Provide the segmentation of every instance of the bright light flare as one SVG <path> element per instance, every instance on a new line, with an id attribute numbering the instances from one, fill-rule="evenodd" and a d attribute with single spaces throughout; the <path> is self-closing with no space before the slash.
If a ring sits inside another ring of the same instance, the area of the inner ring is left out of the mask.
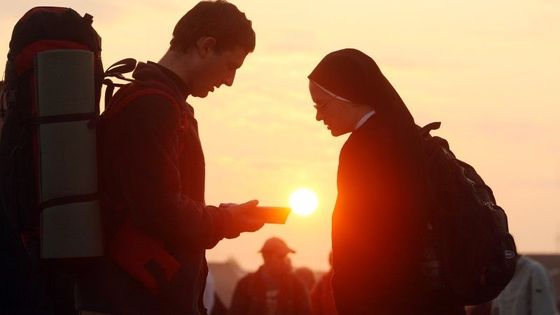
<path id="1" fill-rule="evenodd" d="M 292 193 L 290 197 L 290 206 L 293 212 L 299 215 L 305 216 L 309 215 L 315 211 L 318 205 L 318 199 L 315 193 L 309 189 L 305 188 L 300 188 Z"/>

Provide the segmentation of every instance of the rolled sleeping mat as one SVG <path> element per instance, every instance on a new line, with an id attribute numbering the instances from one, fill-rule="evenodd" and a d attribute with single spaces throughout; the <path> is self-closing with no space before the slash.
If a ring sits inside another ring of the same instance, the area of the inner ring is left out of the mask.
<path id="1" fill-rule="evenodd" d="M 38 169 L 39 201 L 41 210 L 41 258 L 71 258 L 94 257 L 103 255 L 102 230 L 98 197 L 96 151 L 96 136 L 95 129 L 88 127 L 88 123 L 98 115 L 95 99 L 93 52 L 83 50 L 50 50 L 37 54 L 36 75 L 38 124 L 37 137 L 38 156 L 36 162 Z"/>

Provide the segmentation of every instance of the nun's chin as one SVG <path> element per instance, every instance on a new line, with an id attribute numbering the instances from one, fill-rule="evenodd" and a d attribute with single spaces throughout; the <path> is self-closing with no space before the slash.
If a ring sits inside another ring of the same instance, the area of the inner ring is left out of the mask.
<path id="1" fill-rule="evenodd" d="M 337 137 L 345 134 L 351 131 L 343 131 L 335 129 L 331 129 L 329 128 L 330 131 L 332 136 Z"/>

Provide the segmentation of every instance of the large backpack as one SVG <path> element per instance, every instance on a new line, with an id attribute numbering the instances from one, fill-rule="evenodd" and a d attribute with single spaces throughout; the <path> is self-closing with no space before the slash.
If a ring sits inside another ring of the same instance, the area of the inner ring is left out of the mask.
<path id="1" fill-rule="evenodd" d="M 70 8 L 48 7 L 37 7 L 28 11 L 14 27 L 10 43 L 4 83 L 2 117 L 3 122 L 0 145 L 0 225 L 2 229 L 0 244 L 12 254 L 2 255 L 0 270 L 2 271 L 0 309 L 15 311 L 22 298 L 26 308 L 39 313 L 44 311 L 45 304 L 41 283 L 49 282 L 41 258 L 74 258 L 72 255 L 46 244 L 42 234 L 49 233 L 50 237 L 64 242 L 78 252 L 77 257 L 102 254 L 100 241 L 92 251 L 79 247 L 88 232 L 80 230 L 84 225 L 100 223 L 95 213 L 97 200 L 95 153 L 95 132 L 91 124 L 99 115 L 99 101 L 103 76 L 103 67 L 101 61 L 101 39 L 92 26 L 92 16 L 87 14 L 83 17 Z M 68 222 L 65 217 L 81 211 L 87 214 L 81 222 Z M 90 165 L 84 166 L 79 159 L 85 156 Z"/>
<path id="2" fill-rule="evenodd" d="M 41 149 L 41 144 L 49 140 L 47 133 L 52 132 L 61 137 L 64 132 L 77 129 L 63 128 L 75 122 L 88 122 L 95 119 L 99 114 L 99 101 L 103 76 L 103 67 L 101 61 L 101 39 L 91 25 L 93 16 L 87 14 L 83 17 L 70 8 L 46 7 L 36 7 L 27 12 L 17 23 L 13 30 L 5 76 L 7 107 L 0 145 L 0 176 L 2 205 L 7 211 L 16 230 L 20 231 L 28 249 L 32 250 L 37 244 L 33 244 L 39 232 L 41 211 L 53 206 L 95 199 L 96 190 L 73 192 L 68 187 L 58 188 L 46 187 L 49 175 L 42 170 L 46 162 L 40 155 L 54 154 Z M 85 60 L 89 52 L 91 60 L 86 66 L 92 65 L 93 77 L 80 77 L 83 56 L 67 58 L 63 53 L 85 52 Z M 72 80 L 83 80 L 87 91 L 72 91 L 66 84 L 73 83 Z M 88 93 L 84 98 L 92 97 L 87 100 L 92 107 L 85 110 L 78 108 L 82 104 L 75 104 L 82 95 L 72 95 L 76 93 Z M 65 108 L 40 108 L 41 97 L 48 100 L 44 103 L 53 107 L 76 107 L 69 110 Z M 41 64 L 51 62 L 41 74 L 37 69 Z M 72 159 L 69 155 L 56 155 L 66 159 Z M 73 64 L 64 65 L 67 60 Z"/>
<path id="3" fill-rule="evenodd" d="M 508 230 L 507 216 L 503 209 L 497 205 L 492 190 L 485 183 L 472 166 L 456 158 L 450 149 L 447 141 L 440 137 L 430 135 L 430 131 L 440 127 L 440 122 L 428 124 L 420 129 L 425 152 L 427 157 L 430 180 L 439 206 L 431 214 L 425 241 L 427 257 L 425 265 L 425 275 L 430 278 L 430 282 L 449 294 L 456 304 L 475 305 L 487 302 L 496 297 L 508 283 L 514 274 L 517 254 L 514 240 Z"/>

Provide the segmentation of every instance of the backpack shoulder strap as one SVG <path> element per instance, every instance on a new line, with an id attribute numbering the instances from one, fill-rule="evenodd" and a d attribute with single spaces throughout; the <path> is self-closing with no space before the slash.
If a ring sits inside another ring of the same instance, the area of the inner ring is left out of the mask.
<path id="1" fill-rule="evenodd" d="M 166 98 L 169 102 L 177 111 L 181 115 L 180 128 L 182 130 L 185 126 L 185 112 L 186 110 L 181 101 L 175 96 L 169 87 L 157 81 L 134 81 L 126 85 L 116 93 L 114 99 L 113 97 L 108 107 L 106 104 L 106 109 L 100 117 L 100 121 L 104 121 L 111 120 L 129 106 L 132 102 L 141 97 L 146 96 L 153 96 L 157 95 Z"/>
<path id="2" fill-rule="evenodd" d="M 171 103 L 180 108 L 181 101 L 176 98 L 172 90 L 167 86 L 157 81 L 139 81 L 125 76 L 125 74 L 130 73 L 135 70 L 138 63 L 134 58 L 125 58 L 108 67 L 104 74 L 104 79 L 102 83 L 106 85 L 105 100 L 105 106 L 107 111 L 113 104 L 120 104 L 119 107 L 126 107 L 126 105 L 135 99 L 147 95 L 160 95 L 165 97 L 171 101 Z M 121 92 L 114 95 L 117 99 L 113 100 L 114 88 L 116 87 L 121 88 L 128 87 L 122 91 L 126 94 L 123 97 Z M 126 82 L 112 82 L 115 78 Z M 122 109 L 117 110 L 119 113 Z"/>
<path id="3" fill-rule="evenodd" d="M 115 63 L 108 68 L 107 69 L 104 74 L 103 84 L 106 85 L 105 98 L 104 97 L 106 109 L 110 105 L 113 95 L 115 87 L 122 87 L 129 83 L 134 81 L 133 79 L 125 77 L 124 74 L 130 73 L 136 68 L 137 62 L 134 58 L 126 58 Z M 116 78 L 128 82 L 126 83 L 117 83 L 113 82 L 112 78 Z"/>
<path id="4" fill-rule="evenodd" d="M 183 108 L 176 98 L 171 93 L 160 87 L 143 85 L 141 86 L 136 81 L 125 86 L 123 90 L 118 93 L 113 100 L 111 100 L 110 107 L 103 113 L 104 119 L 111 119 L 116 116 L 129 106 L 134 100 L 144 96 L 154 96 L 156 95 L 161 96 L 169 100 L 172 105 L 180 112 L 182 112 Z"/>
<path id="5" fill-rule="evenodd" d="M 423 136 L 424 136 L 430 133 L 430 131 L 439 129 L 441 125 L 441 122 L 433 122 L 421 127 L 418 126 L 420 134 Z"/>

